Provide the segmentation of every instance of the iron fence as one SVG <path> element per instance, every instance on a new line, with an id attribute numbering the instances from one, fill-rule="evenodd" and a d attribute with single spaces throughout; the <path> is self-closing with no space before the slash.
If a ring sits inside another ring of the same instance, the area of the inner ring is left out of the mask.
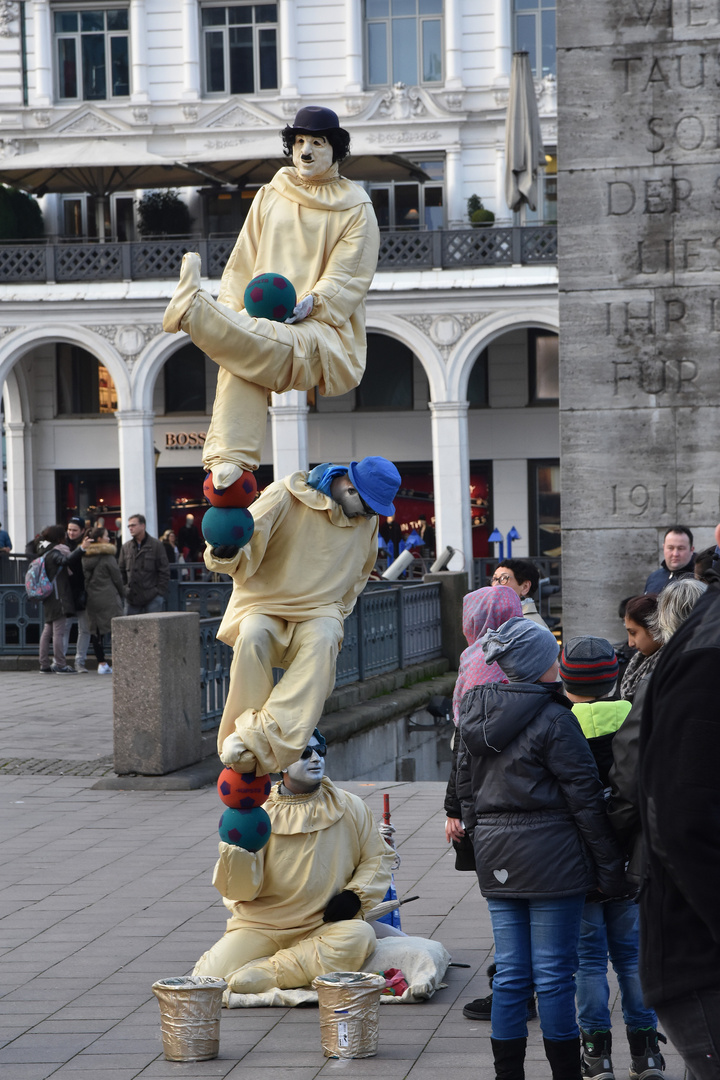
<path id="1" fill-rule="evenodd" d="M 34 242 L 0 242 L 0 283 L 176 279 L 182 257 L 187 251 L 199 251 L 205 271 L 212 278 L 220 277 L 235 242 L 234 236 L 190 237 L 160 237 L 128 242 L 114 240 L 100 241 L 49 238 Z M 377 269 L 407 270 L 547 263 L 557 263 L 557 227 L 553 225 L 535 225 L 443 230 L 382 230 Z"/>

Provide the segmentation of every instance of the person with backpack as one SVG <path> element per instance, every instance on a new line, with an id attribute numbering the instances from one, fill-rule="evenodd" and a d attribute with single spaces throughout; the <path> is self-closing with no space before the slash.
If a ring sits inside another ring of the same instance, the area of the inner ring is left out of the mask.
<path id="1" fill-rule="evenodd" d="M 579 967 L 576 975 L 578 1020 L 582 1039 L 582 1073 L 584 1080 L 613 1080 L 612 1038 L 607 971 L 609 957 L 617 976 L 631 1059 L 630 1080 L 661 1080 L 665 1065 L 658 1043 L 667 1039 L 657 1031 L 657 1016 L 653 1010 L 645 1006 L 639 976 L 639 910 L 636 901 L 628 897 L 611 899 L 592 893 L 586 900 L 582 915 L 579 949 Z M 610 700 L 616 689 L 619 667 L 614 647 L 604 638 L 587 636 L 574 638 L 567 642 L 562 652 L 559 669 L 567 697 L 595 758 L 601 781 L 607 789 L 609 782 L 608 774 L 613 762 L 613 741 L 631 708 L 629 700 Z"/>
<path id="2" fill-rule="evenodd" d="M 90 541 L 84 541 L 72 553 L 65 542 L 66 532 L 63 525 L 52 525 L 43 530 L 42 539 L 49 543 L 50 549 L 41 558 L 43 566 L 37 567 L 38 559 L 31 566 L 26 577 L 26 588 L 30 596 L 32 586 L 28 584 L 28 577 L 37 568 L 39 583 L 37 587 L 44 590 L 49 588 L 42 579 L 44 573 L 51 588 L 42 599 L 43 604 L 44 628 L 40 638 L 39 659 L 41 673 L 74 674 L 76 670 L 67 664 L 63 643 L 68 617 L 75 613 L 74 602 L 70 579 L 74 566 L 79 566 L 84 547 Z M 51 642 L 53 662 L 51 662 Z"/>

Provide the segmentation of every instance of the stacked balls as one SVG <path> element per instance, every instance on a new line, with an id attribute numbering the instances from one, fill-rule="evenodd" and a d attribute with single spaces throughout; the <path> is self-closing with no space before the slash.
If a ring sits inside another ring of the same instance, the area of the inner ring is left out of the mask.
<path id="1" fill-rule="evenodd" d="M 254 852 L 258 851 L 268 842 L 271 832 L 271 823 L 268 815 L 261 805 L 268 798 L 271 788 L 270 775 L 257 776 L 253 773 L 240 774 L 227 767 L 221 773 L 218 779 L 218 793 L 222 802 L 228 807 L 221 816 L 219 824 L 220 839 L 227 843 Z"/>
<path id="2" fill-rule="evenodd" d="M 226 546 L 243 547 L 253 537 L 254 523 L 252 516 L 247 508 L 253 501 L 257 492 L 257 486 L 253 472 L 245 471 L 230 487 L 223 489 L 216 489 L 213 485 L 212 473 L 207 473 L 203 486 L 204 495 L 211 505 L 203 516 L 202 529 L 206 541 L 213 547 Z"/>
<path id="3" fill-rule="evenodd" d="M 247 313 L 255 318 L 265 318 L 272 321 L 284 322 L 291 316 L 297 301 L 296 292 L 291 282 L 282 275 L 275 273 L 259 274 L 251 280 L 246 288 L 244 295 L 244 303 Z"/>

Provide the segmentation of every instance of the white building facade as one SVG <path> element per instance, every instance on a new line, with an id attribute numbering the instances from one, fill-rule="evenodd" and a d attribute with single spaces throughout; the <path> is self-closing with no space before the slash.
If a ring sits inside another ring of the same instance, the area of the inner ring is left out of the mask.
<path id="1" fill-rule="evenodd" d="M 367 301 L 368 373 L 357 391 L 336 400 L 301 394 L 274 395 L 260 482 L 321 461 L 344 462 L 379 453 L 397 461 L 404 479 L 397 520 L 409 528 L 425 502 L 435 522 L 438 548 L 457 548 L 453 569 L 486 551 L 490 528 L 519 531 L 514 553 L 544 554 L 559 544 L 557 373 L 557 270 L 542 246 L 552 242 L 555 126 L 554 5 L 521 0 L 283 0 L 274 3 L 143 0 L 101 3 L 60 0 L 7 1 L 0 10 L 0 180 L 40 196 L 48 244 L 0 241 L 0 357 L 7 477 L 3 520 L 18 551 L 43 526 L 76 512 L 113 526 L 116 514 L 145 513 L 152 534 L 179 523 L 201 500 L 201 445 L 212 407 L 216 369 L 181 335 L 162 333 L 162 312 L 173 289 L 183 246 L 138 237 L 138 203 L 145 186 L 158 188 L 164 174 L 189 208 L 210 291 L 217 293 L 223 261 L 265 170 L 282 164 L 279 132 L 303 104 L 327 104 L 351 133 L 351 156 L 344 171 L 369 189 L 383 232 L 381 259 Z M 534 65 L 548 168 L 537 213 L 514 221 L 503 202 L 505 117 L 512 50 L 527 47 Z M 475 194 L 496 216 L 495 227 L 471 229 L 467 201 Z"/>

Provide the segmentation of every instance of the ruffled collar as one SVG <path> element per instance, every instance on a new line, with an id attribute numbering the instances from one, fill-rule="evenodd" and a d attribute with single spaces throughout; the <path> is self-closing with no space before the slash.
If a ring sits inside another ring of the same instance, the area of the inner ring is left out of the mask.
<path id="1" fill-rule="evenodd" d="M 326 776 L 315 791 L 300 795 L 281 794 L 281 781 L 274 785 L 265 806 L 271 818 L 273 832 L 280 835 L 317 832 L 330 827 L 342 818 L 346 809 L 342 793 Z"/>
<path id="2" fill-rule="evenodd" d="M 288 166 L 280 169 L 268 184 L 285 197 L 305 207 L 327 211 L 345 211 L 361 204 L 371 202 L 369 195 L 356 183 L 340 176 L 335 176 L 325 179 L 316 179 L 308 180 L 301 178 L 294 167 Z"/>

